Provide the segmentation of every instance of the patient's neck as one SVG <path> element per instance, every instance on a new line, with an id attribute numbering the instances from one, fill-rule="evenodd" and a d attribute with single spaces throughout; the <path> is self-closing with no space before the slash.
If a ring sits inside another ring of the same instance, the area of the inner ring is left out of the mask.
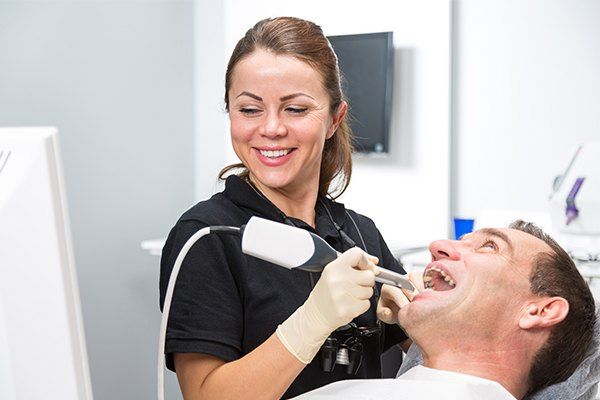
<path id="1" fill-rule="evenodd" d="M 530 369 L 532 356 L 528 350 L 512 345 L 511 347 L 503 346 L 495 346 L 491 348 L 478 348 L 474 346 L 467 348 L 462 347 L 458 348 L 451 346 L 427 352 L 423 351 L 424 365 L 430 368 L 461 373 L 475 376 L 498 382 L 516 398 L 521 400 L 526 395 L 528 388 L 528 374 Z"/>

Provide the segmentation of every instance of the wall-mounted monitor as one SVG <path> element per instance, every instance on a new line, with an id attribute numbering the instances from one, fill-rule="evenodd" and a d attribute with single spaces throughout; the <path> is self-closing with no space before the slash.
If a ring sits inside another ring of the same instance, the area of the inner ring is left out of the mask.
<path id="1" fill-rule="evenodd" d="M 389 145 L 394 61 L 393 32 L 372 33 L 335 36 L 328 37 L 337 56 L 342 76 L 342 87 L 347 97 L 350 108 L 350 124 L 355 137 L 354 146 L 358 152 L 371 153 L 388 153 Z"/>

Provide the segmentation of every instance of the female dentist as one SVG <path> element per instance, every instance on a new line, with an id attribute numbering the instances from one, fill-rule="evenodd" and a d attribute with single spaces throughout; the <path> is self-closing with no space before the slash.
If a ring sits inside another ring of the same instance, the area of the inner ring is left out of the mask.
<path id="1" fill-rule="evenodd" d="M 160 300 L 162 309 L 168 279 L 176 258 L 184 243 L 199 229 L 213 225 L 240 226 L 256 215 L 317 233 L 343 255 L 326 267 L 322 274 L 288 270 L 242 254 L 238 237 L 210 235 L 199 241 L 188 253 L 176 284 L 170 314 L 165 351 L 168 369 L 175 370 L 185 399 L 263 399 L 289 398 L 341 379 L 381 377 L 380 354 L 389 346 L 407 339 L 399 327 L 379 324 L 376 313 L 378 287 L 373 280 L 375 263 L 404 274 L 371 220 L 346 208 L 335 200 L 348 186 L 351 174 L 351 133 L 346 121 L 348 105 L 344 100 L 336 57 L 320 27 L 309 21 L 287 17 L 262 20 L 247 32 L 234 49 L 226 71 L 225 103 L 230 119 L 231 142 L 241 164 L 225 167 L 219 178 L 227 177 L 224 191 L 194 206 L 182 215 L 169 234 L 161 259 Z M 325 342 L 328 350 L 343 344 L 348 346 L 352 366 L 338 365 L 330 371 L 336 352 L 320 350 Z"/>

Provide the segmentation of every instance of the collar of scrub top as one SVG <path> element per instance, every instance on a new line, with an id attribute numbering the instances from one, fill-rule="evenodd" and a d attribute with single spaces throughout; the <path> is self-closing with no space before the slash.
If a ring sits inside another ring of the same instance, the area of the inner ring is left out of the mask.
<path id="1" fill-rule="evenodd" d="M 240 208 L 249 210 L 252 214 L 276 221 L 283 222 L 285 214 L 266 198 L 248 182 L 235 175 L 231 175 L 226 179 L 224 195 Z M 330 199 L 320 196 L 315 208 L 315 225 L 316 229 L 299 219 L 291 217 L 287 217 L 296 226 L 316 233 L 331 244 L 331 239 L 340 240 L 340 234 L 332 222 L 331 218 L 338 226 L 342 226 L 345 222 L 346 216 L 345 206 L 341 203 L 335 202 Z M 325 206 L 330 211 L 331 219 L 327 213 Z"/>

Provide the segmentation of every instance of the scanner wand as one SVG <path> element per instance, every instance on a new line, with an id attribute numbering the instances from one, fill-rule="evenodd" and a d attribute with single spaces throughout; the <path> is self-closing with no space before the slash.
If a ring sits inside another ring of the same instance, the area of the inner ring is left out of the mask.
<path id="1" fill-rule="evenodd" d="M 415 288 L 411 281 L 404 276 L 398 273 L 381 267 L 377 267 L 379 270 L 379 274 L 375 276 L 375 281 L 381 283 L 390 285 L 405 289 L 411 292 L 415 292 Z"/>
<path id="2" fill-rule="evenodd" d="M 325 266 L 338 257 L 338 252 L 319 236 L 303 229 L 258 217 L 252 217 L 245 226 L 241 227 L 242 239 L 242 252 L 266 261 L 282 266 L 291 270 L 296 269 L 311 272 L 321 272 Z M 407 278 L 398 273 L 381 267 L 377 267 L 378 271 L 375 281 L 396 286 L 414 292 L 415 288 Z"/>

